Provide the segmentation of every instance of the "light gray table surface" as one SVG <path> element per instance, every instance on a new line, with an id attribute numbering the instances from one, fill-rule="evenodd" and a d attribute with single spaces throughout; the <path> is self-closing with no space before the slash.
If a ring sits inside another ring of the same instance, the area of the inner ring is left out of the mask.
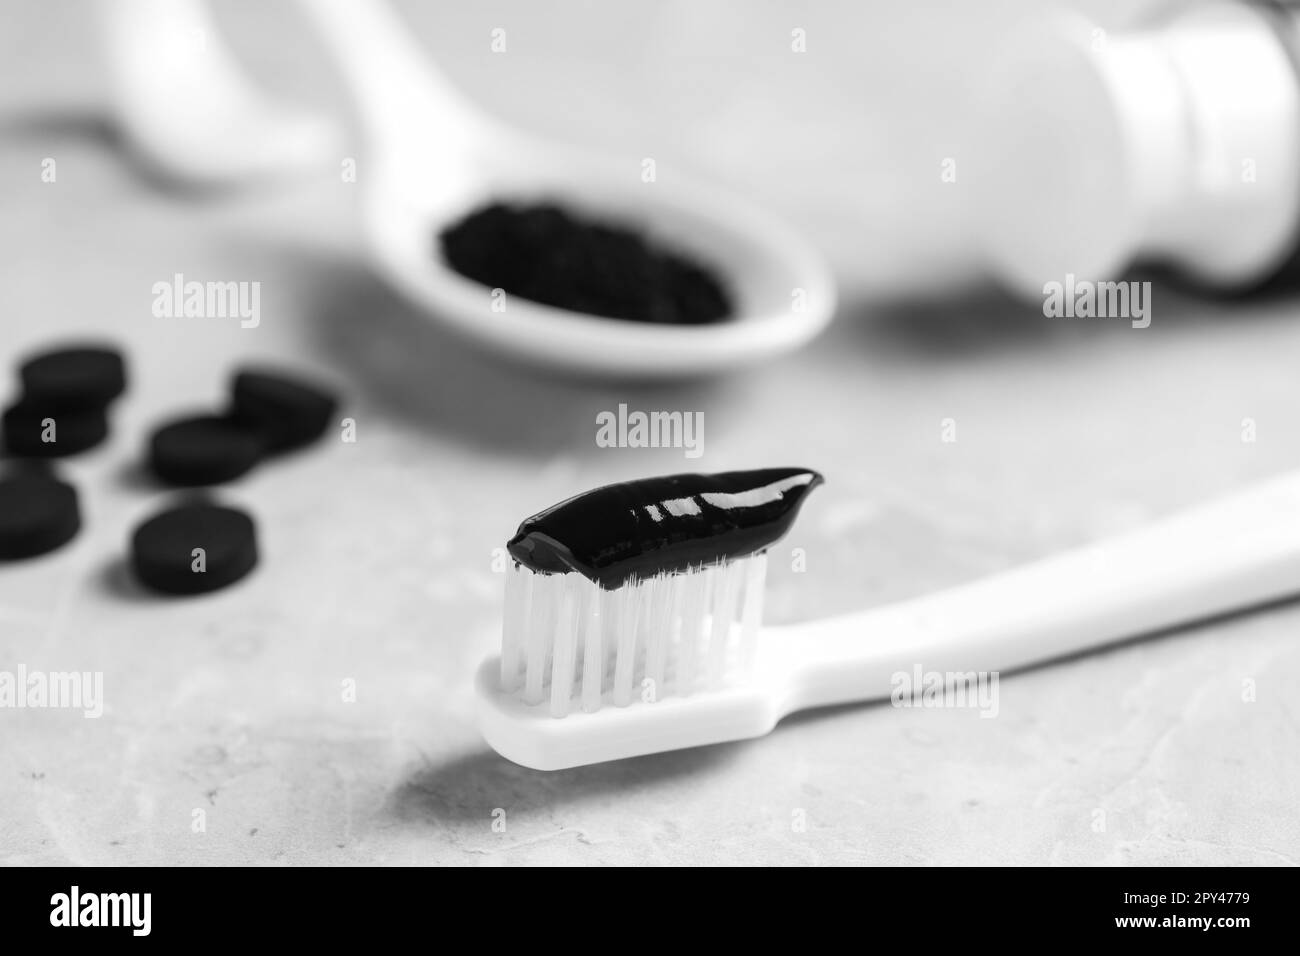
<path id="1" fill-rule="evenodd" d="M 766 613 L 776 623 L 846 612 L 963 581 L 1100 537 L 1300 465 L 1300 302 L 1279 297 L 1214 303 L 1159 284 L 1151 328 L 1045 320 L 1038 307 L 980 294 L 898 304 L 897 288 L 937 283 L 961 271 L 931 179 L 944 138 L 911 107 L 946 82 L 933 48 L 904 56 L 887 7 L 809 11 L 812 38 L 840 36 L 834 16 L 857 16 L 866 72 L 928 78 L 873 99 L 834 68 L 781 77 L 791 18 L 770 4 L 741 22 L 724 3 L 681 28 L 663 11 L 622 18 L 563 5 L 544 15 L 504 3 L 445 13 L 405 7 L 466 88 L 532 127 L 727 174 L 797 219 L 832 254 L 850 294 L 831 332 L 789 360 L 714 383 L 651 387 L 550 380 L 472 353 L 386 291 L 357 259 L 354 187 L 329 170 L 268 194 L 203 199 L 160 192 L 129 166 L 102 120 L 103 82 L 81 3 L 8 0 L 0 47 L 0 376 L 31 347 L 90 331 L 120 340 L 131 357 L 132 389 L 115 411 L 112 442 L 64 467 L 82 494 L 87 527 L 71 547 L 0 571 L 0 666 L 104 672 L 105 714 L 95 721 L 67 711 L 0 710 L 0 861 L 9 864 L 690 864 L 694 863 L 1083 864 L 1291 864 L 1299 860 L 1300 704 L 1289 679 L 1300 667 L 1300 609 L 1286 605 L 1003 679 L 997 720 L 967 711 L 848 707 L 789 720 L 765 739 L 545 775 L 512 765 L 485 748 L 472 721 L 471 672 L 498 639 L 501 582 L 491 558 L 521 517 L 586 487 L 646 473 L 795 463 L 828 476 L 774 556 Z M 358 435 L 270 464 L 220 492 L 259 517 L 264 563 L 240 586 L 195 600 L 158 600 L 139 591 L 121 564 L 131 526 L 169 499 L 138 468 L 147 429 L 170 412 L 217 405 L 230 367 L 244 359 L 292 361 L 339 382 Z M 326 106 L 339 97 L 314 46 L 284 39 L 300 29 L 288 7 L 241 2 L 225 7 L 223 19 L 266 75 Z M 154 318 L 151 285 L 174 275 L 262 282 L 263 324 L 247 331 L 231 320 Z M 705 454 L 596 447 L 595 415 L 619 405 L 705 412 Z M 824 168 L 780 129 L 844 133 Z M 760 131 L 778 101 L 734 92 L 764 81 L 797 101 Z M 485 36 L 499 22 L 512 31 L 507 66 L 488 59 Z M 893 121 L 894 139 L 866 134 L 848 116 Z M 45 157 L 57 159 L 57 182 L 40 181 Z M 944 418 L 956 420 L 958 441 L 940 441 Z M 791 569 L 790 548 L 804 548 L 806 572 Z M 1242 442 L 1244 418 L 1255 420 L 1258 440 Z"/>

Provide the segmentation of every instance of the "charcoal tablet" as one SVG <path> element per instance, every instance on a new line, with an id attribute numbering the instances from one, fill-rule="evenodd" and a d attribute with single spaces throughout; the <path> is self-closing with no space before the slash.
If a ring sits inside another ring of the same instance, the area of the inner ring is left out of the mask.
<path id="1" fill-rule="evenodd" d="M 103 442 L 108 434 L 107 416 L 103 407 L 68 408 L 54 407 L 49 403 L 27 397 L 6 409 L 0 422 L 6 449 L 10 454 L 21 457 L 44 458 L 67 456 L 85 451 Z"/>
<path id="2" fill-rule="evenodd" d="M 337 407 L 337 398 L 328 391 L 297 376 L 270 369 L 241 369 L 235 376 L 232 387 L 232 417 L 263 430 L 268 438 L 271 450 L 280 451 L 301 447 L 317 440 L 327 429 Z"/>
<path id="3" fill-rule="evenodd" d="M 80 514 L 77 495 L 73 487 L 50 476 L 38 474 L 24 474 L 0 477 L 0 561 L 33 557 L 54 550 L 71 540 L 80 528 Z"/>
<path id="4" fill-rule="evenodd" d="M 31 357 L 20 366 L 19 373 L 26 397 L 58 407 L 78 408 L 105 405 L 122 394 L 126 386 L 125 364 L 120 352 L 112 348 L 86 345 L 52 350 Z"/>
<path id="5" fill-rule="evenodd" d="M 261 433 L 228 417 L 216 416 L 194 416 L 174 420 L 159 427 L 152 435 L 149 452 L 149 466 L 159 479 L 172 485 L 195 486 L 215 484 L 235 479 L 248 472 L 262 459 L 266 446 L 266 439 Z"/>
<path id="6" fill-rule="evenodd" d="M 181 505 L 161 512 L 137 527 L 131 539 L 131 563 L 136 576 L 147 587 L 167 594 L 198 594 L 219 589 L 240 580 L 256 565 L 258 557 L 254 522 L 248 514 L 238 509 L 207 503 Z"/>

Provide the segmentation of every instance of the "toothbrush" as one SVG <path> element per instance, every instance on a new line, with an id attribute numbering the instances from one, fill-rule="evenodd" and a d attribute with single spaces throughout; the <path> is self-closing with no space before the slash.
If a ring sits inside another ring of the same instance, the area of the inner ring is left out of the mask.
<path id="1" fill-rule="evenodd" d="M 531 769 L 552 770 L 765 735 L 786 715 L 804 709 L 889 698 L 895 675 L 923 664 L 927 671 L 954 673 L 1010 671 L 1300 594 L 1300 473 L 1281 477 L 1124 535 L 931 595 L 859 613 L 791 626 L 759 628 L 767 548 L 785 531 L 820 476 L 801 468 L 707 476 L 675 476 L 612 486 L 575 497 L 524 522 L 509 549 L 515 560 L 507 578 L 502 653 L 485 660 L 477 675 L 478 720 L 485 739 L 500 754 Z"/>

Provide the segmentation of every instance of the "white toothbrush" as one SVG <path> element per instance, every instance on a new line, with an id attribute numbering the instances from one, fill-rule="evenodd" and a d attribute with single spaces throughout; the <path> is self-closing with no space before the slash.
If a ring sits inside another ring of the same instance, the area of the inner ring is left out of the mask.
<path id="1" fill-rule="evenodd" d="M 579 574 L 535 574 L 517 564 L 508 575 L 503 652 L 482 664 L 477 680 L 481 732 L 492 747 L 515 763 L 541 770 L 555 770 L 639 755 L 761 736 L 792 711 L 890 697 L 895 674 L 923 665 L 927 672 L 1005 672 L 1300 594 L 1300 474 L 1290 474 L 1096 545 L 1068 552 L 950 590 L 866 612 L 786 627 L 759 629 L 765 554 L 605 592 Z"/>

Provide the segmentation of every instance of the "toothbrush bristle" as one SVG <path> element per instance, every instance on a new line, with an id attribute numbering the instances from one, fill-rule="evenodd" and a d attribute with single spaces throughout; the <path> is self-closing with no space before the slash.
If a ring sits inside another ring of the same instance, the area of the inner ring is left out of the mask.
<path id="1" fill-rule="evenodd" d="M 564 717 L 576 710 L 592 712 L 603 706 L 620 706 L 709 691 L 745 679 L 751 667 L 760 624 L 767 555 L 760 553 L 741 559 L 626 582 L 619 589 L 607 590 L 578 573 L 545 574 L 514 563 L 507 573 L 501 668 L 501 689 L 531 705 L 547 704 L 552 717 Z"/>

